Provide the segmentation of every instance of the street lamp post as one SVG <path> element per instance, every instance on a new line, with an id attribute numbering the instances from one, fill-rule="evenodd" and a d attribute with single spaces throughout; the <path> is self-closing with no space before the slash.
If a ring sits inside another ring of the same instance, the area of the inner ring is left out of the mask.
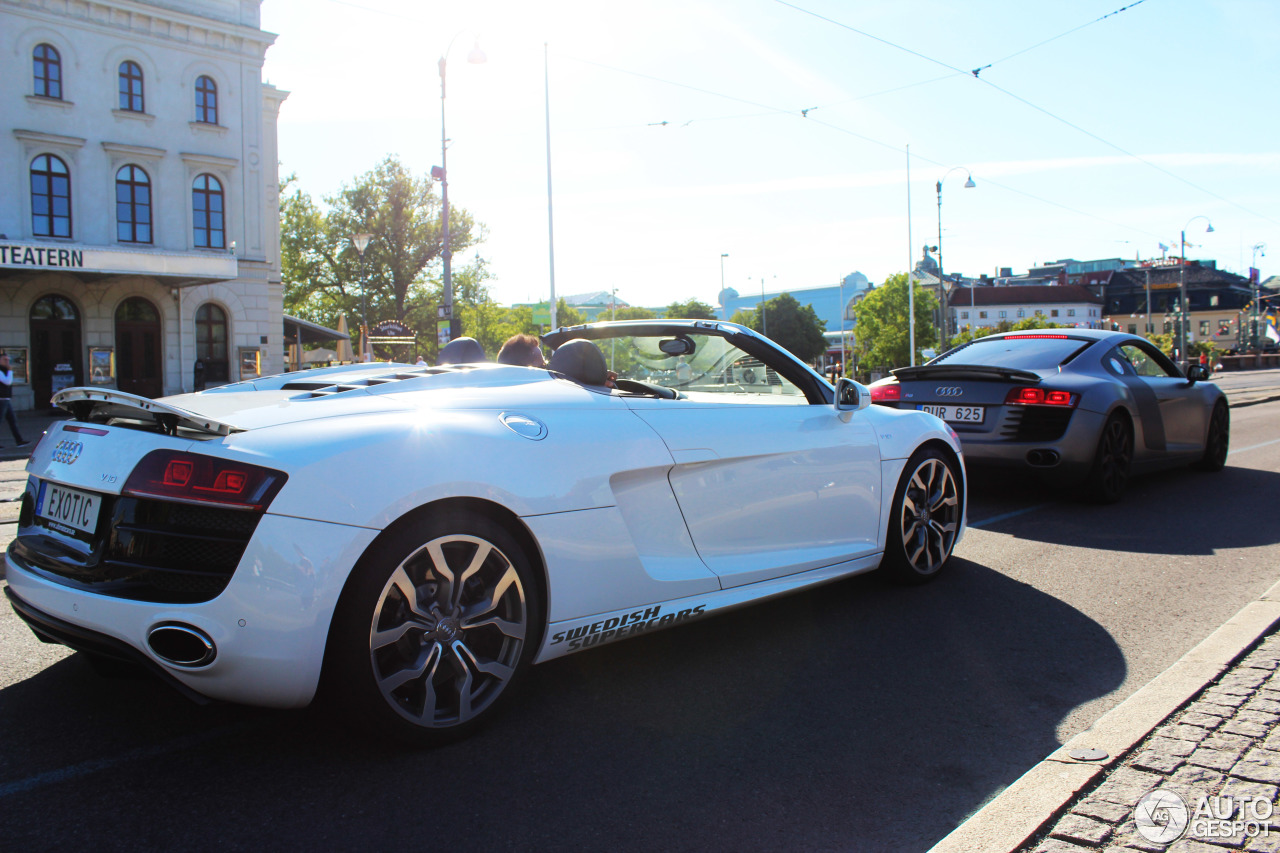
<path id="1" fill-rule="evenodd" d="M 364 262 L 364 253 L 373 235 L 368 233 L 361 233 L 350 236 L 351 243 L 356 249 L 360 258 L 361 274 L 361 316 L 362 334 L 361 359 L 364 360 L 366 352 L 368 332 L 367 315 L 366 288 L 367 277 Z"/>
<path id="2" fill-rule="evenodd" d="M 963 188 L 973 188 L 977 186 L 967 168 L 958 166 L 952 168 L 936 182 L 937 202 L 938 236 L 937 250 L 938 258 L 939 295 L 945 297 L 946 291 L 943 275 L 942 236 L 942 222 L 941 215 L 943 182 L 952 173 L 957 170 L 966 171 L 967 179 Z M 948 304 L 942 307 L 942 335 L 946 337 L 948 324 L 947 317 L 949 306 L 949 298 L 944 299 Z M 973 306 L 973 296 L 971 290 L 971 311 Z M 956 330 L 958 333 L 958 321 Z M 942 340 L 938 344 L 943 345 Z"/>
<path id="3" fill-rule="evenodd" d="M 450 50 L 462 32 L 458 32 L 453 38 L 438 62 L 441 91 L 441 144 L 442 152 L 441 165 L 438 169 L 432 168 L 432 175 L 440 180 L 442 189 L 442 250 L 443 272 L 443 305 L 449 320 L 449 340 L 460 336 L 461 330 L 460 320 L 453 311 L 453 294 L 451 270 L 452 249 L 450 243 L 450 210 L 448 196 L 446 111 L 446 61 Z M 480 48 L 477 40 L 468 56 L 468 63 L 479 64 L 486 62 L 486 56 Z"/>
<path id="4" fill-rule="evenodd" d="M 1259 309 L 1260 287 L 1260 274 L 1257 269 L 1257 258 L 1260 253 L 1264 258 L 1266 243 L 1257 243 L 1252 246 L 1253 256 L 1250 271 L 1250 275 L 1253 292 L 1252 304 L 1253 308 L 1252 329 L 1252 346 L 1255 350 L 1260 348 L 1260 330 Z"/>
<path id="5" fill-rule="evenodd" d="M 725 289 L 725 265 L 724 261 L 729 255 L 723 252 L 720 256 L 721 282 L 721 287 L 720 292 L 723 293 Z"/>
<path id="6" fill-rule="evenodd" d="M 1189 363 L 1188 346 L 1188 331 L 1187 327 L 1190 313 L 1186 290 L 1186 272 L 1187 262 L 1185 250 L 1186 246 L 1185 231 L 1190 224 L 1198 219 L 1205 219 L 1207 225 L 1205 233 L 1213 233 L 1214 229 L 1207 216 L 1199 215 L 1188 220 L 1181 232 L 1181 254 L 1179 311 L 1181 319 L 1178 334 L 1178 353 L 1181 366 L 1185 369 Z"/>

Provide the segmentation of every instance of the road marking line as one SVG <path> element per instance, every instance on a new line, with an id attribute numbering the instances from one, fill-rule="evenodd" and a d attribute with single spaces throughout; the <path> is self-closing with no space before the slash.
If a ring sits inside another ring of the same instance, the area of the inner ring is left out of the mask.
<path id="1" fill-rule="evenodd" d="M 1242 448 L 1234 448 L 1229 451 L 1229 456 L 1280 443 L 1280 439 L 1276 439 Z"/>
<path id="2" fill-rule="evenodd" d="M 1042 503 L 1006 513 L 976 522 L 970 522 L 967 526 L 970 528 L 979 528 L 1041 509 L 1054 505 L 1051 503 Z"/>
<path id="3" fill-rule="evenodd" d="M 82 777 L 132 761 L 156 757 L 179 750 L 183 750 L 223 736 L 242 732 L 262 725 L 262 721 L 257 720 L 221 728 L 175 740 L 164 744 L 134 749 L 112 758 L 97 759 L 49 771 L 0 785 L 0 799 L 50 785 Z"/>

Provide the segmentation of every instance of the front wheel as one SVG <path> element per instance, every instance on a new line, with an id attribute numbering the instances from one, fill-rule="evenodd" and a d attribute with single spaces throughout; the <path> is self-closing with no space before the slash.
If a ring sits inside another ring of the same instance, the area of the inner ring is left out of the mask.
<path id="1" fill-rule="evenodd" d="M 434 745 L 464 737 L 487 719 L 508 695 L 531 661 L 541 608 L 527 557 L 509 532 L 489 518 L 469 512 L 450 511 L 401 529 L 376 544 L 360 562 L 338 605 L 329 645 L 326 687 L 345 713 L 368 730 L 420 745 Z"/>
<path id="2" fill-rule="evenodd" d="M 959 532 L 962 509 L 958 467 L 952 459 L 936 448 L 921 448 L 909 459 L 896 490 L 892 506 L 883 567 L 894 581 L 918 585 L 936 577 L 947 563 Z"/>
<path id="3" fill-rule="evenodd" d="M 1229 450 L 1230 417 L 1227 405 L 1224 400 L 1219 400 L 1212 413 L 1202 458 L 1194 464 L 1197 469 L 1210 472 L 1221 471 L 1225 466 Z"/>

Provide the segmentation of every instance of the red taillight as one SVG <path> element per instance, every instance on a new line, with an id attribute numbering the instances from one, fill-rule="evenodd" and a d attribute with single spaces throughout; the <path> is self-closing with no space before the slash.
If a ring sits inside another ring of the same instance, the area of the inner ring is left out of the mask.
<path id="1" fill-rule="evenodd" d="M 1020 334 L 1018 335 L 1005 335 L 1002 340 L 1037 339 L 1068 339 L 1069 335 L 1053 334 Z"/>
<path id="2" fill-rule="evenodd" d="M 900 401 L 901 397 L 901 386 L 897 384 L 887 384 L 883 385 L 875 385 L 871 386 L 871 398 L 873 403 L 891 402 Z"/>
<path id="3" fill-rule="evenodd" d="M 129 476 L 122 493 L 132 496 L 216 504 L 228 508 L 261 511 L 266 509 L 287 478 L 283 472 L 244 463 L 184 452 L 161 450 L 150 453 L 140 461 Z"/>
<path id="4" fill-rule="evenodd" d="M 1078 396 L 1067 391 L 1055 390 L 1047 390 L 1037 387 L 1013 388 L 1006 397 L 1005 405 L 1043 405 L 1065 407 L 1073 407 L 1078 401 Z"/>

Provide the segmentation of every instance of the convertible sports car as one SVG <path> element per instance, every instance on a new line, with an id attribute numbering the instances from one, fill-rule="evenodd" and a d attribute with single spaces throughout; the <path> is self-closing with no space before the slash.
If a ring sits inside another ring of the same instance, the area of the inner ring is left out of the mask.
<path id="1" fill-rule="evenodd" d="M 923 410 L 937 415 L 957 429 L 969 463 L 1028 468 L 1055 482 L 1083 485 L 1088 495 L 1104 503 L 1120 499 L 1131 473 L 1188 464 L 1213 472 L 1223 469 L 1228 454 L 1230 421 L 1227 400 L 1202 366 L 1192 365 L 1185 374 L 1147 339 L 1126 333 L 1077 329 L 1048 329 L 990 335 L 951 350 L 924 365 L 894 370 L 893 376 L 871 385 L 872 401 L 889 407 Z"/>
<path id="2" fill-rule="evenodd" d="M 17 536 L 6 555 L 10 603 L 41 639 L 74 647 L 94 658 L 138 661 L 190 696 L 278 707 L 306 706 L 319 693 L 373 731 L 425 744 L 458 737 L 489 716 L 531 664 L 885 566 L 903 582 L 923 582 L 941 571 L 965 528 L 965 473 L 956 434 L 930 414 L 871 407 L 868 389 L 845 379 L 835 386 L 755 332 L 730 323 L 647 320 L 561 329 L 544 338 L 556 351 L 546 369 L 478 363 L 434 367 L 364 364 L 286 374 L 156 401 L 92 387 L 64 390 L 54 400 L 75 416 L 47 433 L 32 454 Z M 741 381 L 748 362 L 756 382 Z"/>

